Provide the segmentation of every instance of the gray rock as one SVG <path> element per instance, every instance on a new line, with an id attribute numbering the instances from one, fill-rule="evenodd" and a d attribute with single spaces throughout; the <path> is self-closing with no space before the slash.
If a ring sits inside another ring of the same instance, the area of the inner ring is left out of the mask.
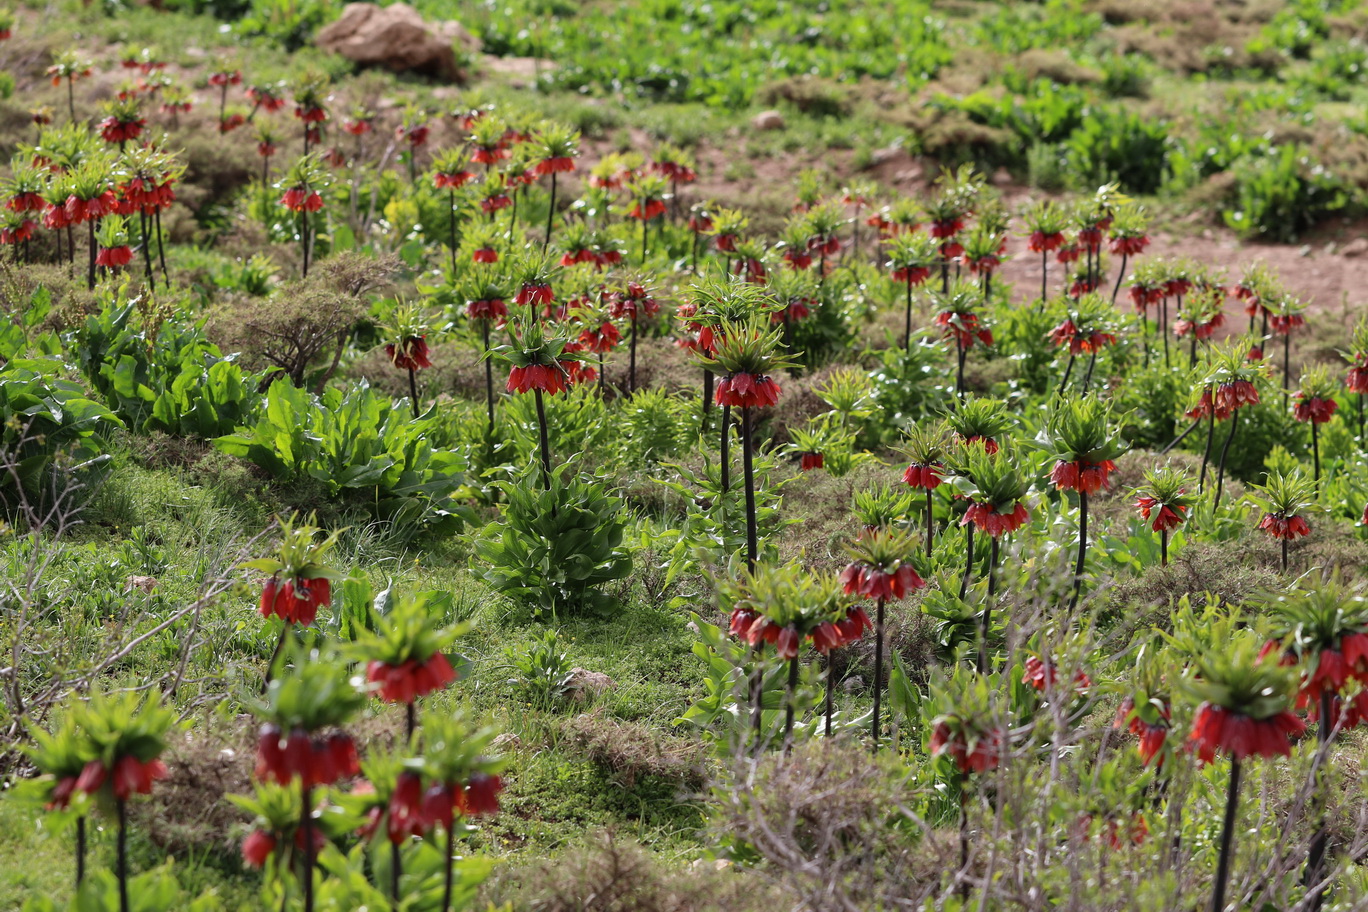
<path id="1" fill-rule="evenodd" d="M 767 110 L 756 114 L 752 120 L 752 125 L 756 130 L 767 131 L 782 130 L 785 126 L 785 122 L 781 113 L 776 110 Z"/>

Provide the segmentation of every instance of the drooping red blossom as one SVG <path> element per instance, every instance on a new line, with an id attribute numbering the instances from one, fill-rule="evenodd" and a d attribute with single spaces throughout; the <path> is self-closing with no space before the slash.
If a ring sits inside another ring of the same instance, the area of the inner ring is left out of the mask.
<path id="1" fill-rule="evenodd" d="M 800 470 L 805 472 L 824 468 L 824 455 L 816 452 L 805 452 L 800 455 Z"/>
<path id="2" fill-rule="evenodd" d="M 507 308 L 505 302 L 500 299 L 469 301 L 466 309 L 468 318 L 477 319 L 496 320 L 503 321 L 507 315 Z"/>
<path id="3" fill-rule="evenodd" d="M 379 685 L 377 692 L 382 701 L 393 703 L 412 704 L 420 697 L 442 689 L 456 679 L 456 674 L 445 654 L 436 653 L 422 662 L 410 659 L 398 665 L 391 665 L 378 660 L 371 661 L 367 667 L 367 682 Z"/>
<path id="4" fill-rule="evenodd" d="M 31 239 L 37 226 L 35 220 L 24 218 L 17 225 L 0 227 L 0 244 L 17 244 Z"/>
<path id="5" fill-rule="evenodd" d="M 971 349 L 976 341 L 986 346 L 992 346 L 994 339 L 992 331 L 981 326 L 981 322 L 976 314 L 964 312 L 943 311 L 934 316 L 933 323 L 942 329 L 943 335 L 954 340 L 961 348 Z"/>
<path id="6" fill-rule="evenodd" d="M 483 815 L 498 813 L 498 795 L 503 787 L 502 779 L 497 774 L 474 773 L 465 789 L 465 804 L 470 814 Z"/>
<path id="7" fill-rule="evenodd" d="M 893 269 L 891 274 L 894 281 L 914 286 L 919 285 L 927 280 L 932 272 L 928 266 L 913 266 Z"/>
<path id="8" fill-rule="evenodd" d="M 1099 351 L 1103 346 L 1116 344 L 1116 334 L 1092 330 L 1084 333 L 1069 317 L 1048 333 L 1049 342 L 1060 347 L 1067 345 L 1072 355 L 1093 353 Z"/>
<path id="9" fill-rule="evenodd" d="M 391 843 L 400 844 L 412 838 L 424 835 L 430 827 L 427 816 L 423 813 L 424 796 L 422 778 L 417 772 L 406 770 L 399 774 L 388 805 L 387 837 Z"/>
<path id="10" fill-rule="evenodd" d="M 926 583 L 909 564 L 901 564 L 898 569 L 890 573 L 860 562 L 852 562 L 841 572 L 840 579 L 846 594 L 858 595 L 875 600 L 900 600 L 906 597 L 907 593 L 925 587 Z"/>
<path id="11" fill-rule="evenodd" d="M 1265 513 L 1258 524 L 1258 528 L 1266 532 L 1276 540 L 1282 540 L 1291 541 L 1298 537 L 1309 536 L 1311 530 L 1305 518 L 1296 515 L 1289 517 L 1285 517 L 1272 513 Z"/>
<path id="12" fill-rule="evenodd" d="M 943 466 L 938 463 L 926 464 L 919 464 L 913 463 L 904 471 L 903 478 L 904 483 L 910 486 L 926 490 L 933 490 L 945 481 L 942 476 Z"/>
<path id="13" fill-rule="evenodd" d="M 146 125 L 145 119 L 123 120 L 114 116 L 109 116 L 100 122 L 99 129 L 102 139 L 106 142 L 112 144 L 121 144 L 136 139 L 142 132 Z"/>
<path id="14" fill-rule="evenodd" d="M 109 268 L 122 267 L 128 265 L 132 259 L 132 250 L 127 244 L 108 248 L 103 247 L 99 248 L 96 258 L 96 265 Z"/>
<path id="15" fill-rule="evenodd" d="M 330 785 L 340 780 L 357 776 L 361 770 L 354 740 L 343 732 L 313 736 L 298 727 L 286 736 L 278 726 L 269 723 L 260 727 L 254 776 L 261 781 L 272 781 L 282 785 L 289 785 L 295 777 L 299 777 L 305 786 Z"/>
<path id="16" fill-rule="evenodd" d="M 1294 329 L 1305 326 L 1305 317 L 1300 314 L 1271 314 L 1269 320 L 1270 327 L 1276 334 L 1287 335 Z"/>
<path id="17" fill-rule="evenodd" d="M 1177 505 L 1172 506 L 1163 504 L 1151 496 L 1140 496 L 1133 505 L 1139 509 L 1144 520 L 1150 521 L 1153 516 L 1151 527 L 1154 532 L 1170 531 L 1176 528 L 1186 520 L 1187 506 Z"/>
<path id="18" fill-rule="evenodd" d="M 1294 416 L 1297 421 L 1322 424 L 1331 420 L 1339 404 L 1333 399 L 1329 399 L 1312 396 L 1306 396 L 1299 391 L 1294 397 L 1295 404 L 1294 411 Z"/>
<path id="19" fill-rule="evenodd" d="M 331 599 L 330 582 L 327 578 L 282 580 L 272 577 L 264 584 L 258 609 L 264 618 L 278 617 L 286 622 L 307 626 L 315 621 L 318 607 L 330 605 Z"/>
<path id="20" fill-rule="evenodd" d="M 1161 710 L 1161 723 L 1149 724 L 1137 715 L 1133 716 L 1134 698 L 1126 697 L 1119 708 L 1114 727 L 1119 728 L 1126 725 L 1131 733 L 1139 738 L 1138 753 L 1143 763 L 1148 766 L 1155 757 L 1160 755 L 1170 729 L 1171 709 L 1166 703 Z M 1125 721 L 1131 716 L 1129 723 Z"/>
<path id="21" fill-rule="evenodd" d="M 1346 386 L 1349 391 L 1362 395 L 1368 392 L 1368 364 L 1357 363 L 1349 369 L 1346 378 Z"/>
<path id="22" fill-rule="evenodd" d="M 74 195 L 69 196 L 64 205 L 66 218 L 70 224 L 77 225 L 90 221 L 98 220 L 108 215 L 116 214 L 118 203 L 113 190 L 106 190 L 88 199 L 83 199 Z"/>
<path id="23" fill-rule="evenodd" d="M 777 382 L 768 376 L 739 372 L 722 379 L 718 385 L 715 397 L 717 404 L 739 408 L 756 407 L 771 407 L 776 405 L 781 389 Z"/>
<path id="24" fill-rule="evenodd" d="M 1196 751 L 1202 763 L 1212 763 L 1218 751 L 1225 751 L 1239 761 L 1251 756 L 1267 757 L 1290 756 L 1290 743 L 1288 739 L 1303 734 L 1306 727 L 1305 723 L 1290 711 L 1283 711 L 1259 720 L 1205 701 L 1197 710 L 1189 737 L 1190 747 Z"/>
<path id="25" fill-rule="evenodd" d="M 1036 253 L 1046 253 L 1058 250 L 1065 240 L 1064 232 L 1045 232 L 1036 230 L 1031 232 L 1027 240 L 1028 251 Z"/>
<path id="26" fill-rule="evenodd" d="M 994 438 L 977 435 L 973 435 L 965 437 L 957 433 L 953 437 L 960 445 L 967 446 L 975 444 L 983 445 L 986 455 L 992 455 L 998 452 L 1000 448 L 999 444 Z"/>
<path id="27" fill-rule="evenodd" d="M 1108 239 L 1108 248 L 1113 255 L 1135 256 L 1142 253 L 1149 244 L 1149 237 L 1143 236 L 1134 236 L 1112 237 Z"/>
<path id="28" fill-rule="evenodd" d="M 1051 474 L 1051 481 L 1058 489 L 1075 491 L 1080 493 L 1093 494 L 1110 487 L 1109 473 L 1115 469 L 1115 463 L 1111 460 L 1094 463 L 1079 460 L 1066 462 L 1061 460 L 1054 465 Z"/>
<path id="29" fill-rule="evenodd" d="M 948 726 L 944 723 L 939 723 L 933 731 L 929 746 L 932 757 L 948 753 L 961 773 L 977 772 L 981 773 L 994 769 L 999 765 L 1003 751 L 1002 736 L 996 729 L 980 737 L 971 750 L 962 735 L 952 735 Z"/>
<path id="30" fill-rule="evenodd" d="M 391 342 L 385 346 L 385 351 L 391 362 L 397 368 L 403 370 L 414 370 L 430 368 L 432 364 L 429 357 L 429 347 L 424 336 L 406 338 L 400 347 Z"/>
<path id="31" fill-rule="evenodd" d="M 549 394 L 554 394 L 566 391 L 568 378 L 563 370 L 558 366 L 533 364 L 525 367 L 519 366 L 512 367 L 506 388 L 508 392 L 525 393 L 534 390 L 540 390 Z"/>
<path id="32" fill-rule="evenodd" d="M 1022 526 L 1029 518 L 1029 512 L 1024 504 L 1018 500 L 1010 513 L 1001 513 L 992 504 L 975 502 L 968 507 L 960 525 L 966 525 L 972 521 L 976 528 L 995 538 L 1003 534 L 1014 532 Z"/>
<path id="33" fill-rule="evenodd" d="M 1236 380 L 1220 384 L 1216 389 L 1215 398 L 1218 409 L 1223 408 L 1227 410 L 1227 414 L 1245 405 L 1255 405 L 1260 401 L 1257 389 L 1253 382 L 1246 380 Z"/>
<path id="34" fill-rule="evenodd" d="M 544 306 L 552 303 L 554 299 L 554 292 L 551 285 L 541 282 L 524 282 L 520 287 L 515 297 L 515 304 L 522 306 L 531 306 L 535 307 Z"/>
<path id="35" fill-rule="evenodd" d="M 621 339 L 621 333 L 615 324 L 605 319 L 596 327 L 589 327 L 581 331 L 578 337 L 579 343 L 584 346 L 584 350 L 595 353 L 605 353 L 609 352 L 618 345 Z"/>
<path id="36" fill-rule="evenodd" d="M 1053 689 L 1058 679 L 1058 670 L 1052 662 L 1047 662 L 1035 656 L 1029 656 L 1024 665 L 1023 681 L 1042 692 Z M 1080 669 L 1074 674 L 1073 682 L 1076 691 L 1083 692 L 1092 685 L 1090 677 Z"/>
<path id="37" fill-rule="evenodd" d="M 280 200 L 280 204 L 289 210 L 295 212 L 316 212 L 322 209 L 323 203 L 321 196 L 317 191 L 310 190 L 306 187 L 297 186 L 287 190 Z"/>
<path id="38" fill-rule="evenodd" d="M 271 834 L 258 828 L 248 835 L 242 843 L 241 853 L 244 864 L 248 867 L 255 868 L 262 868 L 276 848 L 277 844 L 276 838 Z"/>
<path id="39" fill-rule="evenodd" d="M 667 207 L 663 201 L 656 199 L 645 200 L 644 207 L 641 202 L 635 203 L 629 213 L 629 217 L 644 221 L 648 221 L 665 213 Z"/>

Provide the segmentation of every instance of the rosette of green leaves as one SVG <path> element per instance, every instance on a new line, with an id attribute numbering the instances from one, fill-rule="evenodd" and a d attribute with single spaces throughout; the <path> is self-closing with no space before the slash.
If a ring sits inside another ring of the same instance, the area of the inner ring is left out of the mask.
<path id="1" fill-rule="evenodd" d="M 1124 419 L 1113 416 L 1111 404 L 1095 397 L 1080 397 L 1069 399 L 1057 399 L 1047 417 L 1045 425 L 1037 438 L 1037 444 L 1053 458 L 1062 462 L 1080 462 L 1096 464 L 1115 459 L 1126 449 L 1117 432 Z"/>
<path id="2" fill-rule="evenodd" d="M 801 637 L 805 637 L 824 623 L 835 623 L 845 618 L 854 600 L 845 595 L 835 573 L 816 573 L 796 562 L 780 565 L 758 565 L 754 571 L 742 573 L 736 580 L 719 580 L 718 588 L 722 604 L 729 610 L 744 609 L 766 618 L 776 626 L 795 630 Z"/>
<path id="3" fill-rule="evenodd" d="M 256 715 L 265 721 L 273 723 L 284 733 L 299 729 L 312 733 L 328 728 L 344 726 L 367 702 L 361 677 L 353 675 L 350 665 L 334 650 L 311 649 L 299 647 L 293 650 L 288 671 L 272 679 L 267 688 L 264 700 L 256 706 Z"/>
<path id="4" fill-rule="evenodd" d="M 1197 657 L 1180 682 L 1180 689 L 1196 703 L 1205 702 L 1257 720 L 1263 720 L 1292 709 L 1298 678 L 1298 670 L 1270 660 L 1260 660 L 1259 655 L 1263 640 L 1253 629 L 1245 628 L 1234 632 L 1227 642 Z"/>
<path id="5" fill-rule="evenodd" d="M 1264 484 L 1255 485 L 1247 497 L 1260 511 L 1282 518 L 1307 515 L 1320 510 L 1317 504 L 1316 487 L 1313 479 L 1304 475 L 1298 468 L 1288 472 L 1274 471 L 1269 473 Z"/>
<path id="6" fill-rule="evenodd" d="M 996 398 L 968 397 L 957 408 L 944 414 L 945 425 L 950 432 L 965 440 L 975 437 L 990 438 L 1002 443 L 1002 438 L 1012 427 L 1012 418 L 1008 413 L 1004 402 Z M 956 452 L 952 446 L 950 452 Z"/>
<path id="7" fill-rule="evenodd" d="M 895 487 L 884 484 L 875 487 L 856 490 L 853 495 L 852 509 L 857 519 L 865 528 L 887 530 L 910 522 L 912 514 L 916 508 L 915 495 L 905 487 Z"/>

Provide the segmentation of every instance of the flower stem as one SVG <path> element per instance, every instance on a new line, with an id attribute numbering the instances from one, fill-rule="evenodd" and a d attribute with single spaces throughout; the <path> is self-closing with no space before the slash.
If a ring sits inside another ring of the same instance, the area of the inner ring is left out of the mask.
<path id="1" fill-rule="evenodd" d="M 391 840 L 391 895 L 397 907 L 400 897 L 400 879 L 402 871 L 402 862 L 400 844 Z"/>
<path id="2" fill-rule="evenodd" d="M 706 433 L 709 426 L 712 402 L 714 395 L 714 375 L 712 371 L 705 369 L 703 375 L 702 432 Z"/>
<path id="3" fill-rule="evenodd" d="M 720 456 L 720 487 L 723 494 L 728 493 L 730 488 L 730 405 L 722 405 Z"/>
<path id="4" fill-rule="evenodd" d="M 1324 861 L 1328 839 L 1326 809 L 1328 798 L 1328 778 L 1329 746 L 1334 730 L 1332 719 L 1334 695 L 1328 690 L 1322 690 L 1319 702 L 1320 719 L 1318 728 L 1320 789 L 1317 798 L 1319 817 L 1317 828 L 1309 848 L 1306 866 L 1302 879 L 1303 885 L 1310 887 L 1318 883 L 1323 877 Z M 1323 893 L 1317 888 L 1313 895 L 1310 909 L 1315 912 L 1322 907 Z"/>
<path id="5" fill-rule="evenodd" d="M 1087 491 L 1079 491 L 1079 508 L 1080 512 L 1079 527 L 1079 546 L 1074 578 L 1073 594 L 1070 605 L 1071 610 L 1077 605 L 1080 595 L 1086 557 L 1087 541 L 1088 498 Z"/>
<path id="6" fill-rule="evenodd" d="M 793 729 L 796 707 L 796 693 L 799 675 L 799 661 L 796 656 L 789 661 L 789 672 L 786 691 L 786 704 L 784 738 L 784 746 L 785 754 L 789 751 L 791 745 L 790 741 Z"/>
<path id="7" fill-rule="evenodd" d="M 1058 390 L 1057 395 L 1062 397 L 1066 388 L 1077 356 L 1071 351 L 1067 365 Z"/>
<path id="8" fill-rule="evenodd" d="M 551 175 L 550 195 L 549 208 L 545 235 L 543 247 L 543 254 L 544 256 L 548 247 L 552 232 L 555 213 L 555 207 L 557 191 L 557 173 L 553 171 Z"/>
<path id="9" fill-rule="evenodd" d="M 117 874 L 119 889 L 120 912 L 129 912 L 130 907 L 128 891 L 127 838 L 127 815 L 126 802 L 118 799 L 116 803 L 118 829 L 117 834 Z"/>
<path id="10" fill-rule="evenodd" d="M 909 279 L 906 283 L 904 351 L 910 350 L 910 338 L 912 326 L 912 283 Z"/>
<path id="11" fill-rule="evenodd" d="M 999 537 L 995 535 L 991 537 L 990 558 L 988 568 L 988 601 L 983 613 L 983 620 L 979 648 L 978 671 L 986 674 L 988 666 L 988 641 L 991 629 L 993 602 L 996 592 L 996 581 L 995 570 L 999 556 Z"/>
<path id="12" fill-rule="evenodd" d="M 1290 329 L 1284 335 L 1283 384 L 1283 409 L 1288 408 L 1290 385 Z"/>
<path id="13" fill-rule="evenodd" d="M 638 319 L 636 311 L 634 307 L 631 318 L 631 328 L 632 334 L 629 352 L 629 363 L 628 394 L 632 393 L 635 389 L 636 372 L 637 330 L 637 323 Z"/>
<path id="14" fill-rule="evenodd" d="M 1313 454 L 1313 481 L 1318 488 L 1320 476 L 1320 466 L 1318 442 L 1318 422 L 1313 419 L 1310 423 L 1311 425 L 1311 435 Z"/>
<path id="15" fill-rule="evenodd" d="M 969 836 L 967 814 L 967 793 L 965 787 L 965 777 L 962 773 L 959 779 L 959 842 L 960 854 L 959 877 L 960 881 L 958 890 L 962 904 L 968 900 L 969 886 L 967 878 L 967 872 L 969 856 Z"/>
<path id="16" fill-rule="evenodd" d="M 1165 529 L 1160 531 L 1161 559 L 1161 566 L 1166 567 L 1168 563 L 1168 531 Z"/>
<path id="17" fill-rule="evenodd" d="M 534 389 L 535 401 L 539 427 L 540 455 L 544 487 L 549 490 L 551 486 L 551 460 L 549 447 L 548 428 L 544 406 L 543 393 L 541 389 Z"/>
<path id="18" fill-rule="evenodd" d="M 1043 308 L 1047 298 L 1047 283 L 1048 261 L 1048 251 L 1042 250 L 1041 254 L 1042 268 L 1041 291 L 1041 303 Z"/>
<path id="19" fill-rule="evenodd" d="M 928 487 L 925 492 L 925 540 L 924 542 L 925 552 L 928 557 L 932 556 L 933 542 L 933 500 L 932 489 Z"/>
<path id="20" fill-rule="evenodd" d="M 410 391 L 413 417 L 416 421 L 419 416 L 419 407 L 417 390 L 416 385 L 416 370 L 411 366 L 408 370 L 409 387 Z"/>
<path id="21" fill-rule="evenodd" d="M 1237 410 L 1231 415 L 1231 428 L 1221 452 L 1218 468 L 1218 479 L 1213 508 L 1218 508 L 1221 498 L 1226 460 L 1238 426 L 1239 411 Z"/>
<path id="22" fill-rule="evenodd" d="M 877 603 L 876 620 L 876 627 L 875 678 L 874 685 L 872 721 L 871 725 L 872 743 L 872 751 L 876 753 L 879 748 L 880 730 L 881 701 L 883 686 L 883 662 L 885 631 L 885 598 L 880 598 Z"/>
<path id="23" fill-rule="evenodd" d="M 84 814 L 76 819 L 76 885 L 78 889 L 84 879 L 85 869 L 86 841 L 86 820 Z"/>
<path id="24" fill-rule="evenodd" d="M 965 525 L 966 535 L 966 563 L 964 572 L 962 576 L 959 597 L 962 601 L 966 596 L 973 565 L 974 547 L 974 525 L 972 522 Z"/>
<path id="25" fill-rule="evenodd" d="M 1095 350 L 1091 353 L 1082 388 L 1082 394 L 1086 395 L 1088 390 L 1095 366 L 1097 358 L 1097 351 Z"/>
<path id="26" fill-rule="evenodd" d="M 746 514 L 747 556 L 747 569 L 753 573 L 758 555 L 758 535 L 754 481 L 752 427 L 752 408 L 742 407 L 742 440 Z"/>
<path id="27" fill-rule="evenodd" d="M 314 889 L 313 876 L 315 864 L 314 825 L 312 814 L 312 787 L 307 785 L 302 785 L 302 815 L 301 824 L 304 836 L 304 865 L 303 876 L 304 912 L 314 912 Z"/>
<path id="28" fill-rule="evenodd" d="M 825 709 L 824 714 L 825 718 L 824 737 L 828 738 L 832 737 L 833 699 L 834 682 L 833 678 L 834 668 L 831 652 L 827 653 L 827 665 L 825 679 Z"/>
<path id="29" fill-rule="evenodd" d="M 1281 539 L 1281 571 L 1284 576 L 1288 571 L 1288 560 L 1289 542 L 1287 538 Z"/>
<path id="30" fill-rule="evenodd" d="M 1212 912 L 1224 912 L 1227 883 L 1229 875 L 1230 861 L 1236 818 L 1241 767 L 1238 759 L 1232 757 L 1230 775 L 1218 861 L 1218 865 L 1211 908 Z"/>
<path id="31" fill-rule="evenodd" d="M 291 630 L 293 626 L 288 622 L 283 622 L 282 629 L 278 638 L 267 667 L 263 684 L 263 692 L 268 687 L 274 676 L 275 668 Z"/>
<path id="32" fill-rule="evenodd" d="M 1128 254 L 1123 253 L 1121 262 L 1111 299 L 1112 306 L 1115 306 L 1117 296 L 1124 277 L 1127 263 Z"/>
<path id="33" fill-rule="evenodd" d="M 302 277 L 307 278 L 310 260 L 309 219 L 307 209 L 301 210 L 301 238 L 303 262 L 302 273 Z"/>
<path id="34" fill-rule="evenodd" d="M 454 845 L 455 836 L 454 827 L 454 820 L 448 820 L 446 826 L 446 837 L 444 865 L 445 869 L 443 895 L 441 910 L 445 912 L 449 912 L 453 893 Z"/>
<path id="35" fill-rule="evenodd" d="M 1214 436 L 1215 410 L 1214 403 L 1209 414 L 1207 439 L 1202 462 L 1201 469 L 1199 476 L 1198 493 L 1200 494 L 1204 489 L 1205 477 Z"/>
<path id="36" fill-rule="evenodd" d="M 96 257 L 95 219 L 90 219 L 87 221 L 89 242 L 88 246 L 89 250 L 88 289 L 93 290 L 95 285 Z"/>
<path id="37" fill-rule="evenodd" d="M 406 740 L 411 742 L 417 727 L 417 711 L 415 702 L 410 702 L 406 704 Z"/>
<path id="38" fill-rule="evenodd" d="M 488 427 L 491 433 L 494 427 L 494 393 L 492 369 L 492 361 L 489 357 L 490 339 L 490 319 L 481 319 L 485 368 L 485 377 Z"/>
<path id="39" fill-rule="evenodd" d="M 454 188 L 449 188 L 449 240 L 451 265 L 454 278 L 457 268 L 456 251 L 457 247 L 456 238 L 456 209 L 454 197 Z"/>

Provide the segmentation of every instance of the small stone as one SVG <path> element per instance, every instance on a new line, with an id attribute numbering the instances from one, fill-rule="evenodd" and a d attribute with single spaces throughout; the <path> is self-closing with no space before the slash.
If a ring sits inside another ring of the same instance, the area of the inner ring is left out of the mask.
<path id="1" fill-rule="evenodd" d="M 499 749 L 515 749 L 520 746 L 521 740 L 517 734 L 509 732 L 505 732 L 496 736 L 490 743 L 492 748 Z"/>
<path id="2" fill-rule="evenodd" d="M 1005 168 L 998 168 L 990 178 L 990 184 L 996 187 L 1003 187 L 1010 186 L 1013 181 L 1011 173 Z"/>
<path id="3" fill-rule="evenodd" d="M 1351 258 L 1356 258 L 1368 253 L 1368 238 L 1362 237 L 1358 237 L 1346 243 L 1340 250 L 1341 255 Z"/>
<path id="4" fill-rule="evenodd" d="M 752 125 L 756 130 L 767 131 L 781 130 L 785 128 L 785 122 L 781 113 L 776 110 L 767 110 L 756 114 L 752 120 Z"/>
<path id="5" fill-rule="evenodd" d="M 136 589 L 150 595 L 158 586 L 159 582 L 156 578 L 148 576 L 129 576 L 126 581 L 125 588 L 125 592 L 130 592 Z"/>
<path id="6" fill-rule="evenodd" d="M 594 699 L 616 686 L 616 682 L 605 674 L 577 667 L 571 669 L 570 675 L 565 687 L 566 694 L 574 701 L 582 703 Z"/>
<path id="7" fill-rule="evenodd" d="M 844 680 L 840 686 L 841 691 L 848 694 L 861 692 L 865 689 L 866 685 L 864 680 L 861 676 L 853 675 Z"/>
<path id="8" fill-rule="evenodd" d="M 340 17 L 320 30 L 315 38 L 317 46 L 363 65 L 380 66 L 395 72 L 411 71 L 450 82 L 462 82 L 465 76 L 453 46 L 458 43 L 467 51 L 475 51 L 480 43 L 456 22 L 428 23 L 411 7 L 401 2 L 382 7 L 372 3 L 350 3 L 344 8 Z"/>

